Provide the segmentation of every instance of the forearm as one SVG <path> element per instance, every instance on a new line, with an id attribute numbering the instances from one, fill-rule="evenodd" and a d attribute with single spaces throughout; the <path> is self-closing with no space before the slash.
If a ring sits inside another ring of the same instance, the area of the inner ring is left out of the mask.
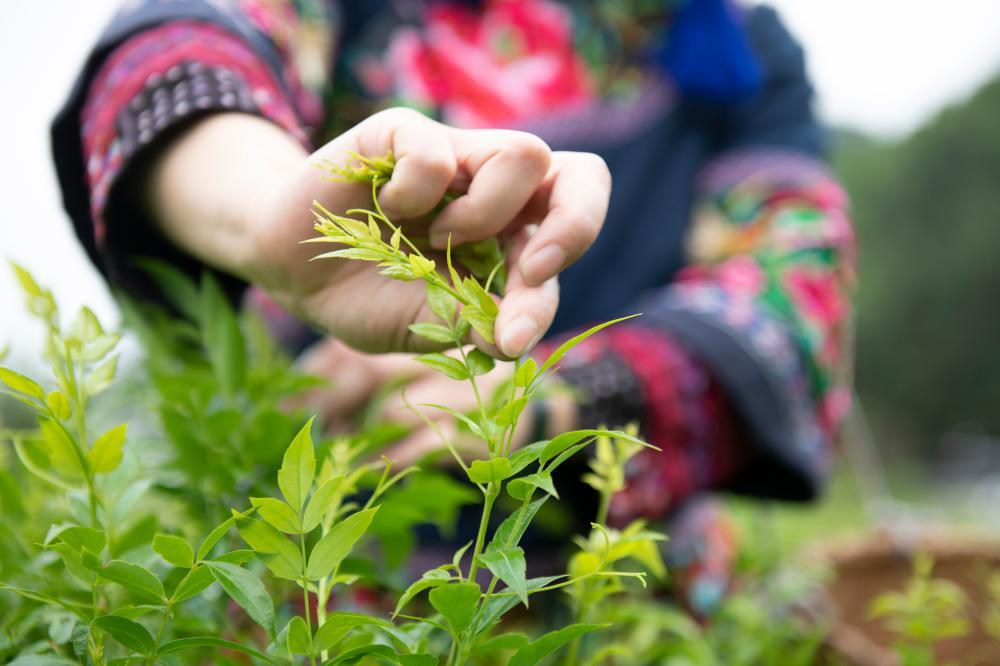
<path id="1" fill-rule="evenodd" d="M 304 164 L 307 152 L 290 133 L 268 120 L 242 113 L 218 113 L 198 120 L 173 139 L 154 157 L 144 182 L 146 204 L 153 219 L 164 236 L 184 252 L 212 267 L 250 282 L 258 280 L 261 270 L 255 224 L 265 216 L 259 214 L 270 205 L 269 196 Z"/>

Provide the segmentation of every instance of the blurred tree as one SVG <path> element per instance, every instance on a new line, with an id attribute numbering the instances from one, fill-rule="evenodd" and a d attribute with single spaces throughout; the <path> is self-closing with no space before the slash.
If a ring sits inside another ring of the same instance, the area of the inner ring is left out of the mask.
<path id="1" fill-rule="evenodd" d="M 950 108 L 906 140 L 891 145 L 854 134 L 844 133 L 835 144 L 834 163 L 852 196 L 861 249 L 861 287 L 859 295 L 857 381 L 860 394 L 874 419 L 883 443 L 893 446 L 892 438 L 907 449 L 935 447 L 947 431 L 970 424 L 1000 436 L 1000 231 L 1000 81 L 997 77 L 966 102 Z"/>

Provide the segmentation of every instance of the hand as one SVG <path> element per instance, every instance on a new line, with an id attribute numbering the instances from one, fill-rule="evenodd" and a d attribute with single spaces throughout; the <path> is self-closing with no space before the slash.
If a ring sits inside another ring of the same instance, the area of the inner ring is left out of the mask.
<path id="1" fill-rule="evenodd" d="M 366 262 L 340 260 L 308 261 L 319 251 L 299 242 L 314 236 L 310 212 L 314 198 L 334 212 L 370 205 L 370 191 L 361 184 L 323 181 L 317 161 L 346 162 L 349 151 L 375 156 L 393 152 L 397 161 L 393 177 L 381 190 L 380 203 L 387 214 L 406 229 L 422 224 L 448 191 L 465 192 L 443 209 L 428 229 L 433 246 L 442 249 L 450 232 L 454 243 L 479 240 L 500 234 L 511 240 L 509 280 L 494 332 L 500 352 L 509 357 L 521 356 L 539 340 L 551 323 L 558 303 L 557 275 L 592 245 L 603 223 L 610 193 L 610 177 L 604 161 L 591 154 L 551 152 L 541 140 L 527 133 L 496 130 L 461 130 L 447 127 L 408 109 L 394 109 L 375 114 L 308 157 L 291 149 L 291 139 L 268 121 L 236 114 L 206 118 L 166 151 L 153 172 L 153 207 L 164 231 L 176 244 L 210 264 L 257 283 L 286 308 L 358 349 L 376 352 L 424 349 L 427 343 L 408 332 L 409 323 L 436 320 L 426 307 L 423 284 L 396 282 L 377 274 L 377 267 Z"/>

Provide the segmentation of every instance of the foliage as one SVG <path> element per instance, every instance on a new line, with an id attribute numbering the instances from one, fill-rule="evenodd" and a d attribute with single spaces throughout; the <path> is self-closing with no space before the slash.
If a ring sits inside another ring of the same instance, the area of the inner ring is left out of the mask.
<path id="1" fill-rule="evenodd" d="M 253 320 L 236 314 L 211 276 L 196 284 L 168 267 L 150 263 L 173 310 L 125 302 L 126 315 L 146 349 L 144 376 L 128 389 L 139 405 L 149 392 L 155 419 L 144 419 L 141 407 L 134 411 L 144 436 L 119 421 L 99 426 L 92 400 L 116 381 L 118 333 L 108 332 L 87 308 L 64 328 L 52 294 L 16 267 L 30 309 L 46 326 L 51 388 L 9 369 L 0 369 L 0 391 L 31 408 L 36 425 L 2 432 L 21 464 L 0 467 L 0 498 L 5 516 L 0 553 L 0 657 L 15 664 L 242 663 L 402 664 L 537 664 L 564 651 L 566 663 L 718 663 L 679 660 L 713 640 L 708 634 L 678 632 L 684 616 L 656 602 L 657 613 L 630 615 L 647 577 L 666 578 L 656 535 L 639 522 L 618 530 L 605 525 L 608 500 L 624 484 L 623 464 L 645 445 L 631 430 L 581 429 L 515 449 L 512 436 L 522 414 L 570 348 L 615 321 L 595 327 L 560 346 L 546 360 L 517 359 L 511 379 L 492 396 L 482 396 L 475 380 L 495 367 L 496 360 L 465 344 L 471 331 L 489 340 L 497 311 L 493 293 L 503 293 L 502 252 L 495 242 L 454 258 L 449 248 L 441 268 L 379 210 L 376 194 L 390 176 L 392 161 L 362 159 L 337 175 L 371 184 L 375 211 L 348 211 L 349 218 L 318 209 L 319 240 L 344 246 L 324 256 L 375 261 L 392 279 L 423 280 L 437 322 L 413 325 L 412 332 L 442 347 L 418 359 L 444 375 L 467 382 L 478 407 L 466 414 L 444 405 L 409 405 L 434 429 L 426 410 L 449 412 L 483 445 L 474 456 L 441 439 L 468 483 L 459 484 L 440 472 L 395 468 L 377 449 L 401 432 L 381 424 L 352 436 L 322 437 L 314 422 L 288 408 L 287 400 L 317 382 L 296 372 Z M 529 578 L 522 538 L 543 504 L 559 496 L 551 474 L 578 452 L 597 443 L 586 480 L 602 497 L 600 513 L 563 575 Z M 449 526 L 461 505 L 478 501 L 481 516 L 475 537 L 449 559 L 413 580 L 404 572 L 416 525 Z M 521 633 L 510 618 L 519 607 L 536 609 L 535 596 L 562 589 L 576 619 Z M 744 630 L 787 638 L 784 626 L 744 605 L 720 620 L 732 642 Z M 672 634 L 678 636 L 642 658 L 623 659 L 620 647 L 641 636 Z M 510 516 L 493 520 L 501 496 L 516 506 Z"/>
<path id="2" fill-rule="evenodd" d="M 834 164 L 852 199 L 852 207 L 861 250 L 861 276 L 857 322 L 857 379 L 859 392 L 875 418 L 888 444 L 902 435 L 909 454 L 916 448 L 927 449 L 951 429 L 968 424 L 994 434 L 1000 431 L 1000 413 L 995 407 L 1000 384 L 1000 356 L 988 352 L 1000 335 L 1000 312 L 995 306 L 995 285 L 1000 283 L 1000 265 L 995 258 L 995 249 L 1000 243 L 1000 231 L 994 221 L 1000 214 L 1000 195 L 995 176 L 1000 168 L 1000 131 L 995 120 L 1000 109 L 1000 79 L 995 79 L 967 101 L 947 110 L 916 133 L 898 142 L 887 143 L 852 134 L 842 134 L 834 145 Z"/>
<path id="3" fill-rule="evenodd" d="M 932 666 L 935 662 L 933 645 L 942 640 L 966 635 L 969 630 L 969 600 L 962 588 L 948 580 L 932 578 L 933 560 L 928 554 L 917 554 L 913 563 L 913 574 L 904 591 L 883 593 L 874 599 L 869 610 L 872 618 L 884 618 L 888 627 L 898 638 L 896 650 L 903 666 Z"/>

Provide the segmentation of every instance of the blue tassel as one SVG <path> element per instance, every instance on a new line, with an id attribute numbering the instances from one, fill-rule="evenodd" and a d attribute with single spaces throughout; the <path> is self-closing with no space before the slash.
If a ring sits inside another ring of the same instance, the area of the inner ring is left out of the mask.
<path id="1" fill-rule="evenodd" d="M 665 42 L 654 56 L 657 62 L 669 72 L 683 95 L 713 101 L 737 101 L 751 96 L 761 88 L 763 78 L 760 66 L 747 39 L 745 32 L 728 0 L 688 0 L 677 12 L 665 36 Z"/>

